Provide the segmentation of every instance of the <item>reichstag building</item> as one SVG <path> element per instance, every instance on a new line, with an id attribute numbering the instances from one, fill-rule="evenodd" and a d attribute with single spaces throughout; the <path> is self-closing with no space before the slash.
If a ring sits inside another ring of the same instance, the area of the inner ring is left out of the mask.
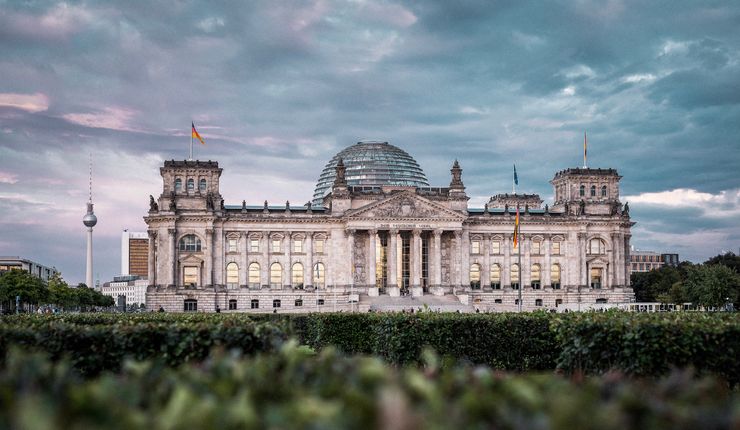
<path id="1" fill-rule="evenodd" d="M 615 169 L 569 168 L 556 172 L 551 182 L 556 200 L 545 206 L 537 194 L 495 194 L 483 208 L 469 207 L 460 164 L 452 164 L 449 185 L 440 187 L 430 186 L 422 168 L 407 152 L 386 142 L 355 143 L 335 155 L 321 172 L 312 199 L 304 205 L 269 205 L 225 204 L 219 189 L 222 170 L 215 161 L 166 161 L 160 171 L 164 184 L 159 198 L 150 197 L 150 210 L 146 218 L 149 240 L 147 305 L 168 311 L 287 312 L 395 310 L 424 307 L 444 311 L 517 311 L 521 292 L 523 310 L 556 309 L 562 305 L 629 302 L 635 298 L 629 283 L 630 216 L 628 206 L 619 202 L 619 175 Z M 516 248 L 512 241 L 517 205 L 521 214 L 520 242 Z"/>

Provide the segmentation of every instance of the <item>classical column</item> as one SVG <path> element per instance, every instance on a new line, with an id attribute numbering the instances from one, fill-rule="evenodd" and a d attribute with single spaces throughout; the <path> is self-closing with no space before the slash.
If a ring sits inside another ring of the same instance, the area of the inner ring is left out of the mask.
<path id="1" fill-rule="evenodd" d="M 388 281 L 387 286 L 390 287 L 398 287 L 398 278 L 397 251 L 398 230 L 393 229 L 389 230 L 389 234 L 387 258 Z"/>
<path id="2" fill-rule="evenodd" d="M 460 249 L 461 265 L 460 263 L 461 277 L 461 285 L 465 287 L 470 287 L 470 245 L 469 232 L 466 228 L 462 232 L 462 240 Z"/>
<path id="3" fill-rule="evenodd" d="M 270 237 L 269 231 L 262 232 L 260 239 L 261 245 L 260 249 L 262 256 L 263 263 L 260 267 L 261 277 L 261 286 L 265 285 L 269 286 L 270 276 L 269 268 L 270 264 L 270 250 L 269 245 Z"/>
<path id="4" fill-rule="evenodd" d="M 310 232 L 306 234 L 306 242 L 305 246 L 306 258 L 306 262 L 307 266 L 304 270 L 304 285 L 307 287 L 312 287 L 313 285 L 313 233 Z"/>
<path id="5" fill-rule="evenodd" d="M 462 286 L 463 284 L 461 265 L 462 263 L 461 259 L 462 253 L 462 231 L 456 230 L 454 233 L 454 237 L 452 254 L 451 259 L 451 269 L 454 265 L 454 270 L 452 270 L 452 274 L 451 278 L 452 280 L 453 286 Z"/>
<path id="6" fill-rule="evenodd" d="M 285 266 L 286 266 L 284 271 L 285 275 L 283 281 L 283 286 L 292 286 L 292 245 L 293 239 L 291 231 L 285 231 L 284 235 L 286 239 L 285 250 Z"/>
<path id="7" fill-rule="evenodd" d="M 544 267 L 541 268 L 541 273 L 543 289 L 546 286 L 551 286 L 551 267 L 552 263 L 551 258 L 551 236 L 549 235 L 545 235 L 544 242 Z"/>
<path id="8" fill-rule="evenodd" d="M 483 241 L 481 248 L 484 254 L 483 259 L 483 266 L 485 266 L 481 268 L 481 288 L 490 288 L 491 281 L 490 280 L 490 269 L 491 265 L 490 250 L 490 244 L 491 240 L 489 234 L 483 234 Z"/>
<path id="9" fill-rule="evenodd" d="M 433 252 L 431 255 L 432 268 L 431 266 L 430 275 L 434 278 L 430 281 L 431 286 L 439 286 L 442 284 L 441 275 L 441 238 L 443 230 L 439 229 L 435 229 L 433 233 Z"/>
<path id="10" fill-rule="evenodd" d="M 249 252 L 249 236 L 247 231 L 243 231 L 241 236 L 242 240 L 242 257 L 240 274 L 240 284 L 243 285 L 248 286 L 249 281 L 248 278 Z"/>
<path id="11" fill-rule="evenodd" d="M 157 232 L 153 230 L 148 230 L 148 284 L 151 285 L 156 285 L 156 267 L 155 258 L 156 238 Z"/>
<path id="12" fill-rule="evenodd" d="M 176 274 L 177 261 L 178 259 L 176 247 L 176 228 L 168 228 L 169 243 L 170 265 L 168 276 L 168 285 L 178 285 Z"/>
<path id="13" fill-rule="evenodd" d="M 421 287 L 421 263 L 422 259 L 421 252 L 421 230 L 415 228 L 412 232 L 411 257 L 412 268 L 412 272 L 411 287 Z"/>
<path id="14" fill-rule="evenodd" d="M 577 252 L 578 256 L 577 260 L 579 268 L 578 277 L 578 286 L 584 286 L 588 287 L 588 265 L 586 261 L 587 256 L 586 249 L 586 233 L 577 233 L 578 243 L 578 247 Z"/>
<path id="15" fill-rule="evenodd" d="M 511 279 L 512 257 L 512 251 L 513 247 L 511 235 L 506 234 L 503 239 L 504 257 L 504 263 L 501 269 L 501 278 L 502 288 L 505 286 L 511 287 L 512 280 Z"/>
<path id="16" fill-rule="evenodd" d="M 367 281 L 368 287 L 375 287 L 376 283 L 376 244 L 377 230 L 373 229 L 368 230 L 368 235 L 367 266 Z"/>
<path id="17" fill-rule="evenodd" d="M 623 234 L 623 267 L 622 265 L 623 274 L 624 286 L 630 286 L 630 259 L 631 261 L 630 252 L 630 242 L 631 234 Z"/>
<path id="18" fill-rule="evenodd" d="M 213 242 L 213 238 L 214 230 L 211 228 L 205 230 L 206 240 L 206 251 L 204 255 L 205 259 L 205 268 L 204 266 L 205 276 L 204 285 L 207 286 L 213 285 L 213 259 L 214 255 Z"/>
<path id="19" fill-rule="evenodd" d="M 532 267 L 530 250 L 531 248 L 531 236 L 522 234 L 520 237 L 522 242 L 520 244 L 522 253 L 521 272 L 520 286 L 522 287 L 526 286 L 531 287 L 531 265 Z"/>
<path id="20" fill-rule="evenodd" d="M 612 251 L 611 256 L 611 260 L 609 264 L 609 274 L 607 282 L 608 282 L 607 286 L 612 289 L 618 284 L 618 276 L 619 268 L 618 270 L 619 252 L 619 237 L 617 233 L 611 233 L 611 245 Z"/>
<path id="21" fill-rule="evenodd" d="M 352 287 L 354 287 L 355 264 L 354 261 L 354 254 L 355 236 L 354 238 L 355 230 L 353 229 L 348 229 L 347 232 L 348 237 L 347 240 L 348 252 L 349 272 L 349 280 L 348 284 Z"/>

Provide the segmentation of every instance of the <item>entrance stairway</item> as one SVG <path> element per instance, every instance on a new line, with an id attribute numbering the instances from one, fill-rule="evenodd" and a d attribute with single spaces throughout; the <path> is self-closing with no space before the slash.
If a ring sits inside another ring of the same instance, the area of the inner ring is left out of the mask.
<path id="1" fill-rule="evenodd" d="M 475 308 L 471 305 L 462 304 L 456 296 L 452 295 L 437 296 L 429 295 L 418 297 L 404 296 L 406 297 L 393 297 L 385 295 L 381 295 L 376 297 L 371 297 L 363 295 L 361 299 L 362 304 L 369 305 L 369 309 L 373 311 L 386 312 L 408 312 L 412 309 L 416 312 L 426 310 L 436 312 L 475 312 Z"/>

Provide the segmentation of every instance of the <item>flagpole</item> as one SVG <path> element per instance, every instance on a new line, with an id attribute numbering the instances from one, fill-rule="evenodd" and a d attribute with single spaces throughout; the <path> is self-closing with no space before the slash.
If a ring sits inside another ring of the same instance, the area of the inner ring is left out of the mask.
<path id="1" fill-rule="evenodd" d="M 192 126 L 191 128 L 191 141 L 190 145 L 189 160 L 192 161 L 193 157 L 193 139 Z"/>
<path id="2" fill-rule="evenodd" d="M 585 130 L 584 133 L 584 147 L 583 158 L 584 156 L 583 168 L 586 169 L 587 167 L 587 138 Z"/>
<path id="3" fill-rule="evenodd" d="M 521 314 L 522 310 L 522 291 L 523 287 L 522 276 L 521 256 L 522 240 L 523 234 L 522 236 L 521 231 L 518 234 L 519 238 L 518 239 L 518 268 L 519 286 L 518 293 L 519 305 L 518 310 Z M 521 221 L 520 226 L 521 228 Z"/>

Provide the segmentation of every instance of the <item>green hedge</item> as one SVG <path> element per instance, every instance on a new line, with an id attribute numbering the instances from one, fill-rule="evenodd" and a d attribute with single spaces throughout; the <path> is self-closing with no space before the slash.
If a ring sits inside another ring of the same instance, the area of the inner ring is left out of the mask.
<path id="1" fill-rule="evenodd" d="M 498 369 L 520 371 L 557 369 L 569 373 L 602 373 L 614 369 L 636 375 L 662 375 L 674 367 L 694 367 L 698 373 L 715 373 L 734 385 L 740 381 L 740 317 L 736 314 L 683 313 L 662 314 L 611 313 L 533 314 L 442 314 L 344 313 L 299 315 L 193 314 L 88 314 L 53 316 L 20 316 L 0 319 L 0 350 L 12 344 L 27 345 L 50 352 L 55 358 L 69 352 L 76 357 L 78 367 L 92 373 L 117 366 L 126 355 L 141 358 L 161 356 L 173 364 L 205 357 L 212 346 L 221 345 L 249 352 L 271 349 L 290 336 L 317 350 L 333 346 L 346 353 L 376 355 L 391 363 L 401 365 L 422 363 L 422 350 L 428 346 L 436 351 L 448 362 L 465 362 L 488 365 Z"/>
<path id="2" fill-rule="evenodd" d="M 54 363 L 42 356 L 10 352 L 5 369 L 0 369 L 0 427 L 21 429 L 88 428 L 124 429 L 255 428 L 388 428 L 407 429 L 490 428 L 615 429 L 634 428 L 737 428 L 740 424 L 740 394 L 713 379 L 697 379 L 686 373 L 675 373 L 662 380 L 633 380 L 616 374 L 571 380 L 552 374 L 513 375 L 494 372 L 486 367 L 458 366 L 440 369 L 437 358 L 427 352 L 425 369 L 392 367 L 372 357 L 344 357 L 328 347 L 318 355 L 289 343 L 278 352 L 245 358 L 219 353 L 199 365 L 187 364 L 173 369 L 150 361 L 128 363 L 119 374 L 108 374 L 82 381 L 65 361 Z"/>
<path id="3" fill-rule="evenodd" d="M 276 323 L 256 323 L 244 317 L 192 316 L 152 316 L 90 315 L 80 315 L 53 317 L 33 316 L 5 318 L 0 325 L 0 357 L 4 357 L 8 348 L 18 346 L 28 350 L 46 352 L 55 360 L 68 356 L 76 369 L 85 375 L 95 375 L 102 371 L 118 369 L 125 358 L 130 357 L 138 360 L 156 358 L 172 366 L 193 360 L 199 361 L 205 358 L 214 347 L 221 346 L 250 354 L 260 351 L 269 351 L 282 344 L 289 335 Z"/>

